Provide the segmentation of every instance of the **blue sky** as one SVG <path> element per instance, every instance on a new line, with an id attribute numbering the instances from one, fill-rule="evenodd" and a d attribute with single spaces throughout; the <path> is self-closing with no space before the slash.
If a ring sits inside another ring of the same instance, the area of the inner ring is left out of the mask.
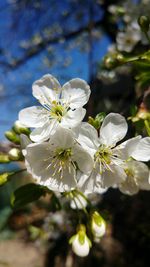
<path id="1" fill-rule="evenodd" d="M 19 110 L 36 103 L 32 96 L 32 83 L 46 73 L 50 73 L 55 76 L 63 83 L 72 78 L 79 77 L 89 81 L 88 53 L 84 52 L 81 52 L 77 46 L 70 50 L 65 50 L 63 42 L 52 46 L 57 60 L 56 61 L 51 68 L 43 64 L 43 60 L 48 54 L 44 51 L 38 54 L 32 58 L 15 70 L 10 70 L 4 67 L 3 64 L 0 64 L 0 98 L 1 102 L 0 107 L 0 140 L 4 140 L 4 132 L 9 129 L 10 129 L 13 123 L 18 117 Z M 19 27 L 17 24 L 17 31 L 11 26 L 14 24 L 15 20 L 13 12 L 13 1 L 6 1 L 2 0 L 0 3 L 0 49 L 7 50 L 6 54 L 0 56 L 0 61 L 8 61 L 15 57 L 19 58 L 23 55 L 24 51 L 18 44 L 37 31 L 36 27 L 46 27 L 49 19 L 49 11 L 40 20 L 41 22 L 37 21 L 32 13 L 31 19 L 26 10 L 22 10 L 22 15 L 24 19 L 23 26 L 21 20 Z M 102 39 L 96 40 L 93 44 L 93 62 L 95 63 L 101 60 L 101 59 L 106 53 L 109 42 L 108 38 L 104 35 Z M 30 18 L 33 22 L 31 33 L 27 34 L 26 31 L 25 23 L 28 25 Z M 68 67 L 62 67 L 62 61 L 68 58 L 72 60 Z M 71 20 L 71 26 L 75 28 L 78 26 L 72 17 Z M 65 9 L 65 5 L 67 1 L 62 1 L 63 3 L 62 7 L 58 7 L 62 10 Z M 86 14 L 82 22 L 84 24 L 87 19 Z M 101 16 L 101 14 L 94 13 L 97 20 L 97 16 Z M 47 0 L 43 6 L 46 10 Z M 59 65 L 59 58 L 61 58 L 61 62 Z"/>

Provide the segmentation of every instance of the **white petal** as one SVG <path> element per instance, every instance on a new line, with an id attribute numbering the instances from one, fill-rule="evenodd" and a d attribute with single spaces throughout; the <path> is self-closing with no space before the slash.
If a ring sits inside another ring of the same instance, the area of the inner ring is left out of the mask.
<path id="1" fill-rule="evenodd" d="M 137 137 L 132 138 L 124 142 L 113 149 L 114 153 L 119 156 L 123 159 L 125 159 L 125 160 L 129 158 L 129 156 L 130 158 L 132 154 L 135 149 L 135 148 L 141 139 L 141 136 L 137 136 Z"/>
<path id="2" fill-rule="evenodd" d="M 20 136 L 20 143 L 23 155 L 25 156 L 26 154 L 26 148 L 30 143 L 31 145 L 31 141 L 26 135 L 22 134 Z"/>
<path id="3" fill-rule="evenodd" d="M 77 184 L 76 180 L 74 180 L 73 176 L 73 172 L 71 171 L 67 171 L 69 172 L 64 173 L 64 174 L 63 178 L 61 178 L 57 176 L 53 176 L 49 174 L 49 178 L 45 180 L 43 178 L 40 182 L 40 184 L 46 186 L 51 190 L 58 192 L 63 192 L 70 191 L 76 188 Z M 45 176 L 48 177 L 48 175 Z"/>
<path id="4" fill-rule="evenodd" d="M 83 79 L 75 78 L 77 79 L 73 79 L 66 83 L 64 85 L 62 89 L 62 99 L 65 99 L 65 102 L 70 103 L 70 106 L 72 109 L 81 107 L 85 105 L 88 102 L 90 94 L 90 88 L 86 81 L 82 80 Z"/>
<path id="5" fill-rule="evenodd" d="M 149 170 L 146 164 L 133 160 L 127 162 L 125 168 L 130 171 L 132 175 L 128 175 L 125 180 L 125 181 L 120 184 L 119 187 L 120 191 L 126 194 L 131 195 L 138 193 L 139 189 L 146 190 L 150 190 L 149 177 Z"/>
<path id="6" fill-rule="evenodd" d="M 47 186 L 49 189 L 58 191 L 62 192 L 74 189 L 76 186 L 76 182 L 73 177 L 74 168 L 73 170 L 73 168 L 69 170 L 66 167 L 66 172 L 65 170 L 64 175 L 61 179 L 56 171 L 56 173 L 57 174 L 53 175 L 55 170 L 53 165 L 49 166 L 52 161 L 51 156 L 53 156 L 53 151 L 51 150 L 52 148 L 50 143 L 46 142 L 45 143 L 29 145 L 26 150 L 27 152 L 25 157 L 26 159 L 28 173 L 29 172 L 32 174 L 33 178 L 37 179 L 38 183 L 42 185 Z"/>
<path id="7" fill-rule="evenodd" d="M 84 257 L 88 255 L 89 254 L 90 246 L 89 248 L 89 243 L 86 237 L 85 236 L 85 240 L 84 244 L 81 244 L 79 241 L 78 234 L 75 239 L 72 243 L 72 249 L 76 255 L 81 256 L 79 257 Z"/>
<path id="8" fill-rule="evenodd" d="M 144 137 L 146 138 L 142 138 L 139 142 L 135 148 L 135 150 L 133 151 L 131 156 L 136 160 L 141 161 L 149 161 L 150 159 L 150 137 Z"/>
<path id="9" fill-rule="evenodd" d="M 53 119 L 51 120 L 47 123 L 41 127 L 34 129 L 30 135 L 31 140 L 35 142 L 42 142 L 48 140 L 52 134 L 53 135 L 55 133 L 57 128 L 59 124 L 57 120 L 53 120 Z"/>
<path id="10" fill-rule="evenodd" d="M 78 108 L 78 109 L 71 111 L 73 110 L 69 110 L 63 118 L 62 116 L 61 125 L 62 127 L 69 128 L 77 127 L 81 122 L 83 119 L 85 115 L 86 111 L 84 108 Z"/>
<path id="11" fill-rule="evenodd" d="M 82 122 L 81 127 L 79 131 L 77 141 L 78 139 L 78 141 L 83 147 L 85 149 L 90 152 L 93 156 L 94 154 L 97 150 L 100 144 L 99 142 L 98 135 L 96 130 L 93 126 L 88 123 L 83 123 Z"/>
<path id="12" fill-rule="evenodd" d="M 106 225 L 104 221 L 102 221 L 101 225 L 97 225 L 93 220 L 92 225 L 92 231 L 95 236 L 100 238 L 101 237 L 105 234 L 106 230 Z"/>
<path id="13" fill-rule="evenodd" d="M 133 195 L 138 193 L 139 191 L 139 187 L 135 182 L 134 180 L 129 179 L 129 177 L 127 177 L 127 178 L 124 182 L 119 185 L 119 190 L 123 193 L 129 195 Z"/>
<path id="14" fill-rule="evenodd" d="M 59 83 L 56 78 L 49 74 L 46 74 L 40 79 L 34 82 L 32 87 L 33 91 L 33 95 L 36 99 L 40 100 L 39 101 L 42 105 L 46 104 L 51 105 L 52 101 L 56 100 L 56 102 L 58 98 L 60 93 L 61 93 L 61 87 Z"/>
<path id="15" fill-rule="evenodd" d="M 127 123 L 124 117 L 121 115 L 117 113 L 110 113 L 110 114 L 106 116 L 104 120 L 100 129 L 100 139 L 101 143 L 106 145 L 108 146 L 112 146 L 112 147 L 116 145 L 116 143 L 125 137 L 127 130 Z"/>
<path id="16" fill-rule="evenodd" d="M 79 171 L 78 173 L 78 177 L 77 179 L 78 181 L 77 188 L 85 194 L 93 193 L 93 187 L 88 184 L 91 182 L 90 176 Z"/>
<path id="17" fill-rule="evenodd" d="M 89 153 L 84 150 L 80 145 L 76 144 L 73 148 L 73 154 L 72 159 L 77 163 L 78 167 L 83 173 L 88 174 L 92 171 L 94 162 L 92 158 Z"/>
<path id="18" fill-rule="evenodd" d="M 140 162 L 132 160 L 128 162 L 129 166 L 131 166 L 134 172 L 134 178 L 135 178 L 137 183 L 138 183 L 140 189 L 146 190 L 150 190 L 149 177 L 149 169 L 147 165 L 142 162 Z"/>
<path id="19" fill-rule="evenodd" d="M 82 192 L 86 194 L 97 193 L 103 194 L 104 193 L 107 191 L 107 188 L 102 188 L 101 183 L 102 185 L 102 179 L 100 175 L 96 169 L 94 168 L 91 174 L 90 175 L 90 176 L 83 174 L 80 175 L 80 179 L 78 181 L 78 187 Z"/>
<path id="20" fill-rule="evenodd" d="M 56 143 L 54 144 L 60 148 L 72 148 L 72 147 L 74 143 L 74 136 L 71 130 L 63 128 L 59 126 L 57 129 L 57 130 L 53 136 L 51 137 L 50 142 L 51 143 Z"/>
<path id="21" fill-rule="evenodd" d="M 19 121 L 25 125 L 25 126 L 30 127 L 41 127 L 46 123 L 48 119 L 47 112 L 41 107 L 35 106 L 31 106 L 33 107 L 30 107 L 23 109 L 19 112 Z"/>
<path id="22" fill-rule="evenodd" d="M 115 165 L 111 165 L 110 167 L 112 171 L 106 170 L 103 172 L 102 177 L 102 184 L 104 188 L 107 187 L 111 187 L 119 183 L 120 183 L 125 180 L 126 176 L 126 174 L 123 169 L 123 168 L 120 167 Z"/>

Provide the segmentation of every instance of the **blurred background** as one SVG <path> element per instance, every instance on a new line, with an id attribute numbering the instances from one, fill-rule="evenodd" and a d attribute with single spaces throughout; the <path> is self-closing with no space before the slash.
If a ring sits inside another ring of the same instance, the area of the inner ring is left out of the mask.
<path id="1" fill-rule="evenodd" d="M 4 132 L 12 127 L 14 121 L 18 119 L 18 113 L 22 108 L 37 104 L 32 95 L 32 83 L 47 73 L 54 75 L 62 84 L 73 78 L 78 77 L 86 80 L 91 86 L 92 93 L 87 108 L 87 116 L 94 116 L 99 112 L 119 112 L 127 117 L 131 115 L 131 106 L 138 105 L 142 102 L 144 91 L 135 82 L 134 71 L 130 65 L 111 70 L 104 67 L 103 58 L 108 52 L 115 51 L 116 47 L 121 51 L 129 52 L 143 51 L 149 47 L 146 41 L 142 44 L 143 36 L 134 38 L 138 41 L 133 43 L 131 36 L 127 41 L 133 45 L 130 51 L 120 46 L 119 32 L 125 32 L 128 26 L 135 22 L 140 15 L 150 15 L 150 0 L 111 0 L 107 1 L 102 0 L 0 0 L 0 150 L 4 152 L 9 150 L 10 146 L 4 136 Z M 10 197 L 14 189 L 30 180 L 26 174 L 21 174 L 0 190 L 0 266 L 19 267 L 78 266 L 127 267 L 147 267 L 148 255 L 150 247 L 150 213 L 149 204 L 150 196 L 149 192 L 141 192 L 132 198 L 121 194 L 116 190 L 110 190 L 101 197 L 97 196 L 93 200 L 97 207 L 104 215 L 108 222 L 107 234 L 100 244 L 95 244 L 90 255 L 85 259 L 80 259 L 72 254 L 67 242 L 68 237 L 67 226 L 70 230 L 71 218 L 62 211 L 58 211 L 56 207 L 48 206 L 49 199 L 43 199 L 38 202 L 18 211 L 13 211 L 10 206 Z M 6 165 L 8 170 L 15 170 L 19 166 L 15 163 Z M 135 133 L 134 127 L 129 130 L 129 135 Z M 6 166 L 1 164 L 0 171 L 4 171 Z M 64 202 L 64 206 L 68 209 L 68 203 Z M 75 211 L 71 211 L 72 216 L 75 216 Z M 146 84 L 146 89 L 150 85 Z"/>

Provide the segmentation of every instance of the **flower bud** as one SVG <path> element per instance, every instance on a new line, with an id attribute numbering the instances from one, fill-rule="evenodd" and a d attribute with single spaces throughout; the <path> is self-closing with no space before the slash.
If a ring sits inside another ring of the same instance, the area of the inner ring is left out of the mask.
<path id="1" fill-rule="evenodd" d="M 16 144 L 20 144 L 20 139 L 18 135 L 12 130 L 8 131 L 5 132 L 5 137 L 10 141 Z"/>
<path id="2" fill-rule="evenodd" d="M 73 198 L 70 203 L 71 208 L 74 209 L 82 209 L 86 207 L 88 203 L 87 202 L 86 198 L 84 198 L 81 194 L 77 193 L 75 194 L 77 195 L 73 196 Z"/>
<path id="3" fill-rule="evenodd" d="M 100 238 L 105 234 L 106 230 L 106 224 L 104 220 L 101 216 L 96 210 L 92 215 L 92 217 L 91 226 L 93 235 L 97 238 Z"/>
<path id="4" fill-rule="evenodd" d="M 86 233 L 86 229 L 84 225 L 80 225 L 76 235 L 72 236 L 69 241 L 70 244 L 72 244 L 72 249 L 73 251 L 77 256 L 84 257 L 88 255 L 90 250 L 91 245 L 91 241 L 90 240 L 87 236 Z"/>
<path id="5" fill-rule="evenodd" d="M 107 54 L 109 55 L 105 56 L 104 61 L 104 65 L 107 69 L 111 69 L 116 67 L 123 63 L 124 63 L 124 58 L 122 54 L 120 53 L 116 53 L 112 54 Z"/>
<path id="6" fill-rule="evenodd" d="M 9 163 L 10 161 L 9 156 L 6 154 L 0 154 L 0 163 Z"/>
<path id="7" fill-rule="evenodd" d="M 97 114 L 95 118 L 92 118 L 90 115 L 88 118 L 88 123 L 92 125 L 95 129 L 99 129 L 106 115 L 104 112 L 100 112 L 102 113 Z"/>
<path id="8" fill-rule="evenodd" d="M 148 32 L 150 25 L 150 20 L 148 16 L 140 16 L 138 19 L 138 23 L 140 27 L 143 32 Z"/>
<path id="9" fill-rule="evenodd" d="M 22 159 L 22 154 L 20 150 L 16 148 L 12 148 L 8 153 L 9 159 L 13 161 L 17 161 Z"/>
<path id="10" fill-rule="evenodd" d="M 5 185 L 3 184 L 7 183 L 8 179 L 9 181 L 9 176 L 13 174 L 11 171 L 10 173 L 8 172 L 6 173 L 0 174 L 0 186 Z"/>
<path id="11" fill-rule="evenodd" d="M 30 133 L 30 129 L 28 128 L 18 120 L 14 123 L 13 128 L 13 130 L 18 134 L 22 134 L 29 135 Z"/>

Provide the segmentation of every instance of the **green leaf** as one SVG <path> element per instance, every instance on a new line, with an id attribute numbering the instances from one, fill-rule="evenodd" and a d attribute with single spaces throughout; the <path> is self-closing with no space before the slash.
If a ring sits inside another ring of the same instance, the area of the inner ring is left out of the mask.
<path id="1" fill-rule="evenodd" d="M 51 196 L 50 203 L 50 207 L 49 205 L 50 210 L 54 212 L 55 211 L 61 210 L 61 204 L 59 200 L 55 194 L 53 193 Z"/>
<path id="2" fill-rule="evenodd" d="M 12 214 L 12 209 L 8 206 L 6 207 L 5 208 L 1 210 L 0 215 L 0 231 L 2 231 L 5 227 L 11 214 Z"/>
<path id="3" fill-rule="evenodd" d="M 32 183 L 29 183 L 29 184 L 19 187 L 13 194 L 11 198 L 11 205 L 16 209 L 21 208 L 27 204 L 37 200 L 42 196 L 46 196 L 45 195 L 48 191 L 47 187 Z"/>
<path id="4" fill-rule="evenodd" d="M 130 112 L 132 117 L 136 116 L 136 115 L 138 111 L 138 110 L 137 106 L 133 105 L 132 105 L 130 109 Z"/>
<path id="5" fill-rule="evenodd" d="M 148 136 L 150 136 L 150 121 L 146 120 L 144 120 L 145 127 L 147 132 Z"/>
<path id="6" fill-rule="evenodd" d="M 98 130 L 100 127 L 106 115 L 105 112 L 100 112 L 102 113 L 98 113 L 95 118 L 89 117 L 88 119 L 88 123 L 92 125 L 94 128 Z"/>
<path id="7" fill-rule="evenodd" d="M 97 114 L 95 118 L 95 120 L 96 120 L 100 123 L 102 123 L 105 117 L 106 117 L 106 113 L 105 112 L 101 112 Z"/>

